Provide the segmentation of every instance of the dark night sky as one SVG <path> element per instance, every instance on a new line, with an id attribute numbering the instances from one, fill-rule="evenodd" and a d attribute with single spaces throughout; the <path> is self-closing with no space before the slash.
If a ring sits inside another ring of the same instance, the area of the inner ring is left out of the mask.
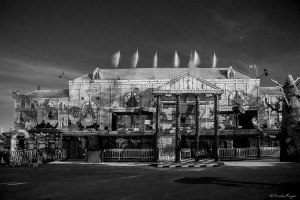
<path id="1" fill-rule="evenodd" d="M 218 60 L 218 67 L 227 67 L 231 65 L 252 75 L 256 74 L 247 67 L 251 64 L 256 64 L 259 68 L 259 75 L 265 67 L 269 72 L 269 76 L 262 79 L 262 86 L 273 86 L 271 78 L 283 83 L 288 73 L 295 77 L 300 76 L 299 64 L 300 60 L 300 5 L 297 1 L 281 0 L 254 0 L 250 1 L 242 0 L 207 1 L 185 0 L 149 1 L 145 0 L 133 1 L 128 0 L 110 1 L 67 1 L 61 0 L 54 1 L 48 0 L 26 1 L 2 0 L 0 5 L 0 127 L 7 129 L 13 126 L 13 100 L 11 96 L 11 91 L 19 90 L 22 94 L 35 90 L 40 85 L 41 89 L 60 88 L 67 88 L 67 82 L 57 78 L 63 70 L 70 77 L 75 78 L 90 72 L 98 65 L 102 68 L 111 68 L 111 55 L 120 49 L 121 55 L 120 68 L 129 68 L 131 55 L 138 49 L 140 57 L 140 61 L 137 67 L 151 67 L 154 54 L 158 51 L 158 67 L 171 67 L 175 49 L 177 50 L 181 61 L 181 67 L 187 67 L 190 51 L 196 49 L 200 56 L 201 62 L 201 67 L 211 67 L 213 53 L 216 52 Z"/>

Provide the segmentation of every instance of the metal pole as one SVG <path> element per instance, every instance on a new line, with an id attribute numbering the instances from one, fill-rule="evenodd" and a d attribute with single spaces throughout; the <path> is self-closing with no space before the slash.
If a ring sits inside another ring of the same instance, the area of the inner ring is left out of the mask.
<path id="1" fill-rule="evenodd" d="M 199 144 L 200 128 L 200 123 L 199 125 L 200 121 L 199 117 L 200 115 L 199 110 L 200 96 L 198 95 L 196 95 L 195 98 L 196 99 L 195 104 L 195 121 L 196 125 L 195 130 L 196 128 L 195 133 L 195 161 L 198 162 L 199 160 Z"/>
<path id="2" fill-rule="evenodd" d="M 218 114 L 219 110 L 219 97 L 218 95 L 214 95 L 214 154 L 215 162 L 218 162 L 219 160 L 219 154 L 218 150 L 219 142 L 219 112 Z"/>
<path id="3" fill-rule="evenodd" d="M 176 127 L 175 144 L 175 162 L 179 162 L 181 161 L 181 157 L 180 152 L 181 154 L 180 141 L 180 126 L 179 128 L 180 124 L 180 95 L 177 94 L 176 97 Z"/>
<path id="4" fill-rule="evenodd" d="M 133 90 L 131 93 L 131 98 L 130 96 L 131 100 L 131 110 L 132 108 L 131 115 L 131 128 L 133 128 L 134 122 L 133 109 L 134 105 L 133 107 L 133 99 L 134 95 L 133 94 Z"/>
<path id="5" fill-rule="evenodd" d="M 157 163 L 159 160 L 159 141 L 158 143 L 159 138 L 159 134 L 160 120 L 160 106 L 161 102 L 160 104 L 161 95 L 157 95 L 156 110 L 156 117 L 155 121 L 156 119 L 155 130 L 155 159 Z"/>

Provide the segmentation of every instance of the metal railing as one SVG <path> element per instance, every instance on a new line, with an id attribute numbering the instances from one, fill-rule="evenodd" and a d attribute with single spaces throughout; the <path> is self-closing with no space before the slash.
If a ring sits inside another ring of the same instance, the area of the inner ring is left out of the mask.
<path id="1" fill-rule="evenodd" d="M 106 159 L 119 159 L 117 160 L 126 159 L 153 159 L 154 157 L 154 150 L 152 149 L 104 149 L 103 152 L 103 158 Z"/>
<path id="2" fill-rule="evenodd" d="M 38 164 L 42 163 L 46 160 L 56 160 L 62 157 L 62 151 L 60 150 L 56 150 L 53 152 L 47 154 L 45 151 L 39 150 L 18 150 L 14 151 L 10 151 L 9 156 L 10 157 L 9 164 L 10 166 L 23 165 L 37 166 Z"/>
<path id="3" fill-rule="evenodd" d="M 260 148 L 260 155 L 266 157 L 280 157 L 280 147 L 264 147 Z"/>
<path id="4" fill-rule="evenodd" d="M 181 158 L 191 158 L 191 149 L 189 148 L 182 148 L 181 151 Z"/>
<path id="5" fill-rule="evenodd" d="M 280 148 L 278 147 L 261 147 L 260 150 L 260 154 L 258 154 L 258 148 L 254 148 L 256 147 L 252 148 L 219 148 L 219 154 L 220 158 L 229 158 L 238 157 L 242 158 L 251 157 L 256 157 L 259 155 L 262 157 L 279 157 L 280 153 Z"/>

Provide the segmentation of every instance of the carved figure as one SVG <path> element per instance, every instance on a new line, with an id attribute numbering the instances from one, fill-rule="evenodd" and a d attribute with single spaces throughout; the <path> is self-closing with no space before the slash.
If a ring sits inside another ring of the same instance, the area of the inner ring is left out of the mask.
<path id="1" fill-rule="evenodd" d="M 300 161 L 300 93 L 297 87 L 296 83 L 300 78 L 299 76 L 294 82 L 292 75 L 288 75 L 284 85 L 279 84 L 277 81 L 271 80 L 276 83 L 278 88 L 282 92 L 283 98 L 278 100 L 283 101 L 282 108 L 282 124 L 281 131 L 279 136 L 280 142 L 280 161 Z M 267 105 L 273 110 L 279 111 L 277 107 L 273 108 L 271 105 Z"/>

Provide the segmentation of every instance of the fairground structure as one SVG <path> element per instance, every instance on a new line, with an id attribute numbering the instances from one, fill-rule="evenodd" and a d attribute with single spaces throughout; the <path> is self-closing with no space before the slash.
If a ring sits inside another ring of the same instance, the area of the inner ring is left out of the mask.
<path id="1" fill-rule="evenodd" d="M 274 112 L 269 105 L 281 109 L 281 103 L 278 99 L 283 95 L 274 87 L 260 87 L 260 78 L 245 73 L 230 66 L 226 68 L 159 68 L 101 69 L 97 68 L 92 72 L 75 79 L 68 79 L 68 89 L 36 90 L 24 95 L 17 91 L 11 93 L 15 101 L 14 120 L 16 130 L 25 129 L 29 134 L 28 139 L 24 139 L 24 135 L 19 133 L 16 147 L 24 153 L 41 150 L 47 153 L 51 152 L 52 158 L 67 159 L 84 159 L 90 162 L 98 162 L 128 160 L 150 161 L 164 161 L 168 160 L 179 162 L 184 158 L 193 158 L 197 161 L 202 157 L 211 157 L 217 161 L 222 158 L 279 156 L 279 143 L 275 136 L 280 132 L 281 122 L 281 113 Z"/>

